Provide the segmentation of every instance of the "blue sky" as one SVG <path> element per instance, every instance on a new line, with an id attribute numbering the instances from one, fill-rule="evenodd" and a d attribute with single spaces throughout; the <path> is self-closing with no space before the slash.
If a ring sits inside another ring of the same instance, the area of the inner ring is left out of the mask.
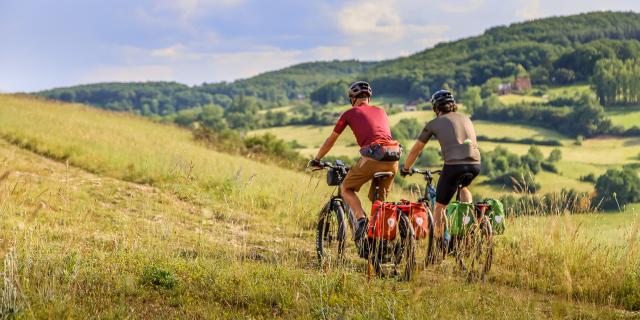
<path id="1" fill-rule="evenodd" d="M 109 1 L 87 0 L 0 0 L 0 92 L 30 91 L 77 84 L 107 81 L 135 81 L 158 80 L 176 81 L 188 84 L 233 80 L 307 61 L 341 59 L 378 60 L 406 55 L 432 46 L 436 43 L 481 34 L 486 28 L 536 18 L 598 10 L 633 11 L 640 12 L 640 0 L 459 0 L 442 1 L 422 0 L 385 0 L 317 1 L 271 0 L 113 0 Z"/>

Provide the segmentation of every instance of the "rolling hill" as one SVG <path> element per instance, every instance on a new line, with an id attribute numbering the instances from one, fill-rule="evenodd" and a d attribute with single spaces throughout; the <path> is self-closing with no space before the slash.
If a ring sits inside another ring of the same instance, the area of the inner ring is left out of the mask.
<path id="1" fill-rule="evenodd" d="M 598 59 L 613 57 L 628 59 L 639 55 L 640 45 L 640 14 L 631 12 L 595 12 L 578 15 L 548 18 L 491 28 L 481 35 L 441 44 L 409 56 L 377 62 L 339 61 L 306 63 L 228 83 L 216 83 L 190 87 L 173 83 L 114 83 L 96 84 L 46 90 L 35 94 L 45 97 L 70 102 L 80 102 L 112 110 L 135 112 L 146 115 L 166 115 L 180 110 L 214 103 L 226 108 L 231 100 L 241 95 L 254 96 L 261 100 L 264 108 L 284 105 L 301 97 L 308 97 L 311 92 L 327 82 L 350 81 L 358 78 L 371 81 L 378 94 L 402 96 L 405 100 L 428 97 L 430 93 L 446 84 L 451 87 L 460 90 L 472 85 L 482 85 L 488 78 L 511 76 L 520 64 L 529 71 L 535 84 L 564 84 L 576 81 L 586 81 Z"/>

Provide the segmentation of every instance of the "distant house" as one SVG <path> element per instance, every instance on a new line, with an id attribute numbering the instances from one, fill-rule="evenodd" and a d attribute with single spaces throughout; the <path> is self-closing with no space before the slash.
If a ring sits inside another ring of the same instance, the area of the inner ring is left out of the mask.
<path id="1" fill-rule="evenodd" d="M 498 85 L 498 94 L 500 95 L 504 95 L 512 93 L 513 89 L 513 85 L 510 83 L 503 83 Z"/>
<path id="2" fill-rule="evenodd" d="M 520 91 L 518 92 L 529 90 L 533 87 L 532 86 L 531 80 L 529 76 L 520 76 L 516 77 L 513 84 L 513 89 L 516 91 Z"/>
<path id="3" fill-rule="evenodd" d="M 419 101 L 415 100 L 413 101 L 411 101 L 404 105 L 403 110 L 406 112 L 414 112 L 418 110 L 418 107 Z"/>
<path id="4" fill-rule="evenodd" d="M 505 83 L 499 84 L 498 89 L 498 94 L 503 95 L 510 94 L 514 92 L 521 92 L 532 89 L 532 84 L 530 78 L 527 76 L 517 76 L 512 83 Z"/>

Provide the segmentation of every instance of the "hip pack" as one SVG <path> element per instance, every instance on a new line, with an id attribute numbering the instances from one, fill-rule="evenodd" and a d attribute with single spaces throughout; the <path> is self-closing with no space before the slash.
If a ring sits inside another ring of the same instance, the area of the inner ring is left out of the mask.
<path id="1" fill-rule="evenodd" d="M 371 158 L 375 160 L 387 162 L 392 162 L 399 161 L 403 151 L 402 145 L 398 141 L 394 140 L 376 140 L 368 146 L 364 147 L 360 150 L 360 155 Z"/>

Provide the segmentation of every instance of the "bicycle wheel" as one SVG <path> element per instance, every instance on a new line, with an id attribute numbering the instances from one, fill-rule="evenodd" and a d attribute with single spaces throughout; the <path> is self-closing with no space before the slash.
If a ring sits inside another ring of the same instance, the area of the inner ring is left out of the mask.
<path id="1" fill-rule="evenodd" d="M 346 225 L 344 219 L 344 212 L 341 205 L 329 202 L 320 213 L 317 225 L 316 240 L 316 250 L 320 266 L 323 267 L 328 263 L 334 262 L 339 263 L 344 259 L 344 250 L 346 235 Z"/>
<path id="2" fill-rule="evenodd" d="M 479 221 L 475 222 L 471 229 L 464 235 L 457 240 L 455 246 L 457 260 L 463 272 L 465 272 L 469 281 L 479 280 L 486 281 L 486 276 L 490 270 L 493 256 L 493 244 L 491 224 L 487 216 L 482 216 Z"/>
<path id="3" fill-rule="evenodd" d="M 435 233 L 434 219 L 432 214 L 429 209 L 428 214 L 428 225 L 426 242 L 427 248 L 426 246 L 425 266 L 428 266 L 436 262 L 435 251 L 435 238 L 434 231 Z"/>
<path id="4" fill-rule="evenodd" d="M 405 281 L 410 281 L 414 272 L 416 265 L 416 247 L 415 232 L 407 216 L 402 216 L 400 223 L 401 232 L 400 237 L 396 243 L 395 248 L 395 252 L 394 271 L 395 275 L 399 276 L 399 279 Z"/>

